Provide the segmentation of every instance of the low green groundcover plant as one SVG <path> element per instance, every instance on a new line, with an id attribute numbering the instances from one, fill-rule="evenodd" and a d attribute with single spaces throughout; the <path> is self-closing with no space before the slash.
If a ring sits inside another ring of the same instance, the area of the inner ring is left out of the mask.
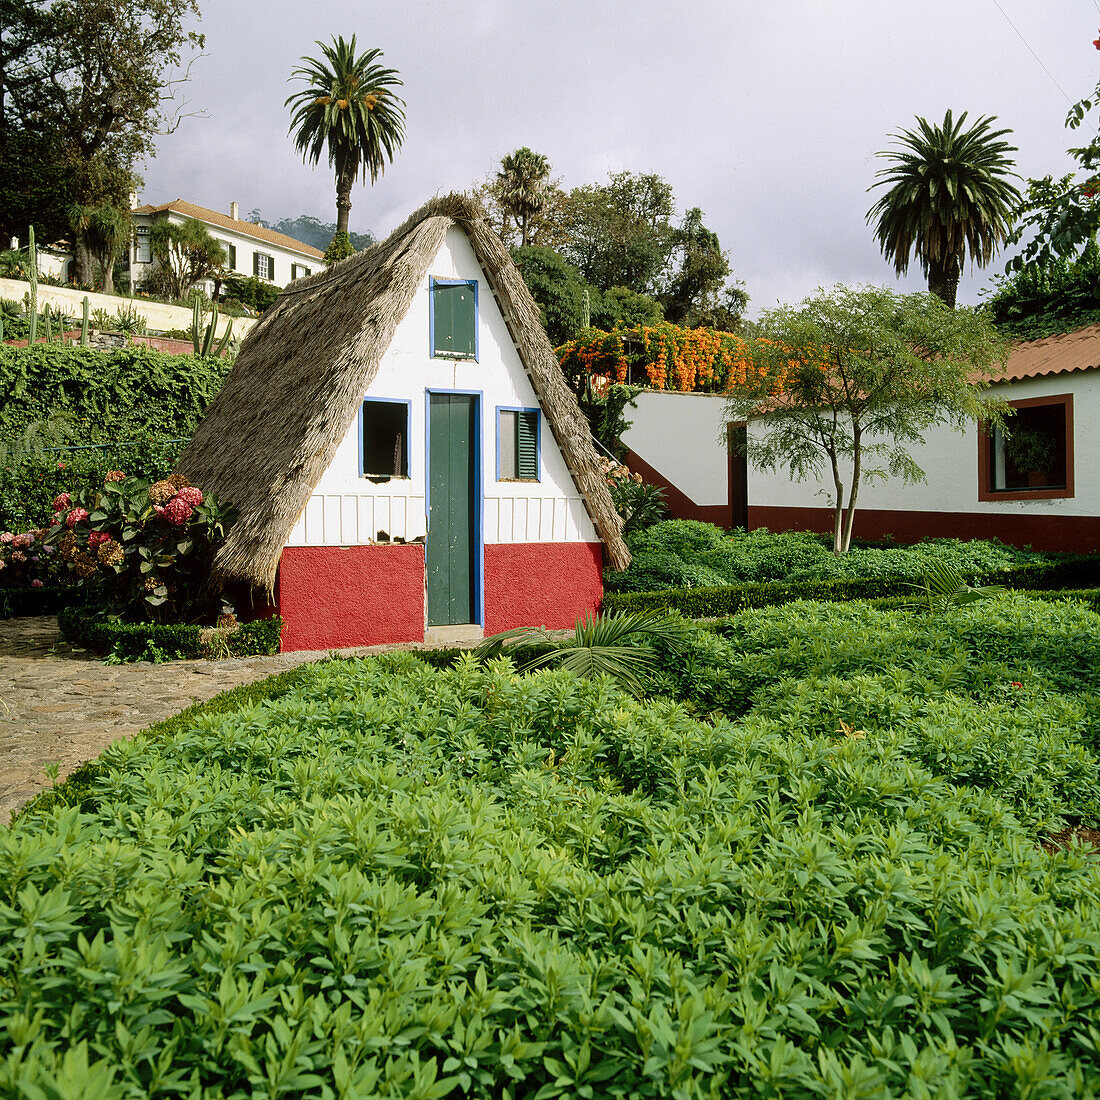
<path id="1" fill-rule="evenodd" d="M 646 591 L 664 588 L 716 587 L 746 583 L 888 578 L 920 581 L 934 563 L 944 563 L 965 574 L 990 573 L 1040 560 L 1045 556 L 992 541 L 937 539 L 911 545 L 854 547 L 848 554 L 834 555 L 828 537 L 805 532 L 772 533 L 764 529 L 730 534 L 713 525 L 689 520 L 668 520 L 630 534 L 629 542 L 634 560 L 624 573 L 607 572 L 604 583 L 608 591 Z"/>
<path id="2" fill-rule="evenodd" d="M 746 612 L 709 631 L 691 627 L 663 668 L 663 692 L 643 700 L 560 670 L 518 676 L 506 661 L 433 669 L 411 654 L 319 665 L 279 697 L 203 714 L 152 737 L 113 745 L 85 776 L 76 805 L 65 807 L 64 786 L 0 834 L 0 1096 L 421 1097 L 1083 1097 L 1099 1091 L 1100 861 L 1090 849 L 1043 850 L 1041 836 L 1074 821 L 1096 822 L 1098 791 L 1100 619 L 1077 604 L 1041 605 L 1012 594 L 936 615 L 806 603 Z"/>

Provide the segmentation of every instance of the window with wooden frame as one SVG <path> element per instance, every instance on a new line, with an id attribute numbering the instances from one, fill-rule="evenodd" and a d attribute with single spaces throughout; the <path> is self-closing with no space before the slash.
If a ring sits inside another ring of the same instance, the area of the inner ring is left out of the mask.
<path id="1" fill-rule="evenodd" d="M 409 474 L 409 433 L 410 401 L 398 399 L 365 399 L 362 405 L 360 420 L 360 475 L 375 481 L 385 481 L 391 478 L 407 478 Z"/>
<path id="2" fill-rule="evenodd" d="M 275 281 L 275 262 L 273 256 L 266 254 L 254 252 L 254 276 L 270 281 Z"/>
<path id="3" fill-rule="evenodd" d="M 497 481 L 527 481 L 536 482 L 540 480 L 539 448 L 540 444 L 540 414 L 538 409 L 516 408 L 499 408 L 498 413 L 498 468 Z"/>
<path id="4" fill-rule="evenodd" d="M 478 280 L 435 279 L 430 278 L 430 343 L 431 357 L 478 360 Z"/>
<path id="5" fill-rule="evenodd" d="M 979 430 L 979 473 L 978 500 L 985 501 L 1067 498 L 1074 496 L 1073 425 L 1073 394 L 1060 394 L 1043 397 L 1009 401 L 1013 413 L 1006 418 L 1005 429 Z"/>
<path id="6" fill-rule="evenodd" d="M 311 269 L 304 265 L 295 263 L 291 265 L 291 279 L 293 280 L 311 275 Z"/>
<path id="7" fill-rule="evenodd" d="M 135 248 L 134 263 L 147 264 L 152 263 L 151 240 L 151 227 L 144 225 L 137 225 L 135 229 Z"/>

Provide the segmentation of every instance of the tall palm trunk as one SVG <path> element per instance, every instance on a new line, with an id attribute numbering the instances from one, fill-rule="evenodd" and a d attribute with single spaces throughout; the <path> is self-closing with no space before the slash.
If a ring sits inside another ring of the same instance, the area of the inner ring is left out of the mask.
<path id="1" fill-rule="evenodd" d="M 336 182 L 337 190 L 337 216 L 336 233 L 347 233 L 352 205 L 351 198 L 352 187 L 355 181 L 357 165 L 355 161 L 345 161 L 338 169 Z"/>
<path id="2" fill-rule="evenodd" d="M 949 308 L 954 309 L 956 304 L 957 290 L 961 272 L 961 267 L 958 257 L 951 256 L 939 261 L 930 261 L 928 272 L 928 290 L 941 299 Z"/>

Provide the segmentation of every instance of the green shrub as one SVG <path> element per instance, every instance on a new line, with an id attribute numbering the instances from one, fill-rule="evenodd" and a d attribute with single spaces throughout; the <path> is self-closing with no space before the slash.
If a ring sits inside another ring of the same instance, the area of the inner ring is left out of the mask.
<path id="1" fill-rule="evenodd" d="M 78 647 L 110 655 L 121 661 L 159 661 L 198 658 L 263 655 L 278 653 L 282 623 L 278 616 L 242 624 L 231 632 L 215 631 L 192 624 L 160 623 L 130 623 L 107 617 L 101 608 L 76 605 L 61 608 L 58 613 L 58 627 L 65 640 Z"/>
<path id="2" fill-rule="evenodd" d="M 140 344 L 109 352 L 91 347 L 36 344 L 33 348 L 0 347 L 0 392 L 5 395 L 0 407 L 0 440 L 17 439 L 31 423 L 48 419 L 53 413 L 66 412 L 87 424 L 88 437 L 76 442 L 96 443 L 146 434 L 189 438 L 224 379 L 231 364 L 218 358 L 187 355 L 167 355 Z"/>
<path id="3" fill-rule="evenodd" d="M 238 303 L 260 313 L 270 307 L 280 294 L 280 288 L 254 276 L 231 275 L 226 278 L 224 285 L 224 296 L 228 303 Z"/>
<path id="4" fill-rule="evenodd" d="M 699 720 L 666 699 L 640 704 L 607 686 L 556 672 L 517 677 L 505 662 L 483 669 L 464 657 L 441 673 L 410 654 L 313 666 L 292 685 L 203 710 L 134 742 L 121 742 L 0 834 L 0 1094 L 64 1095 L 60 1081 L 94 1082 L 103 1098 L 153 1094 L 169 1081 L 227 1098 L 269 1095 L 700 1097 L 707 1096 L 1085 1096 L 1100 1077 L 1097 1043 L 1100 889 L 1093 855 L 1043 852 L 1034 833 L 1058 804 L 1096 789 L 1095 762 L 1080 753 L 1086 698 L 1056 698 L 1041 670 L 1073 630 L 1079 657 L 1099 644 L 1096 617 L 1077 607 L 1035 609 L 1019 598 L 997 602 L 1009 648 L 1040 657 L 1014 689 L 954 635 L 977 627 L 972 608 L 938 622 L 851 606 L 811 605 L 743 614 L 726 638 L 695 632 L 716 680 L 764 659 L 790 677 L 741 721 Z M 1020 775 L 1036 782 L 1038 805 L 1019 802 Z M 831 660 L 800 688 L 796 668 Z M 890 672 L 909 668 L 904 693 L 891 690 Z"/>
<path id="5" fill-rule="evenodd" d="M 105 477 L 112 470 L 121 470 L 150 481 L 166 478 L 172 471 L 185 444 L 183 440 L 159 434 L 138 433 L 114 442 L 101 445 L 85 445 L 25 455 L 13 463 L 0 468 L 0 529 L 24 530 L 48 523 L 54 501 L 61 492 L 84 493 L 102 485 Z"/>
<path id="6" fill-rule="evenodd" d="M 628 539 L 635 561 L 624 573 L 607 572 L 604 586 L 610 591 L 639 591 L 667 587 L 689 587 L 702 584 L 719 585 L 769 581 L 811 581 L 868 578 L 896 578 L 920 580 L 933 562 L 942 562 L 966 574 L 988 573 L 1042 559 L 1044 555 L 1018 550 L 995 541 L 939 539 L 914 544 L 885 547 L 878 545 L 857 546 L 845 555 L 834 555 L 828 537 L 806 532 L 773 533 L 764 529 L 728 534 L 715 526 L 696 521 L 675 520 L 656 524 Z M 687 585 L 677 579 L 682 573 L 677 561 L 707 570 L 716 579 Z"/>

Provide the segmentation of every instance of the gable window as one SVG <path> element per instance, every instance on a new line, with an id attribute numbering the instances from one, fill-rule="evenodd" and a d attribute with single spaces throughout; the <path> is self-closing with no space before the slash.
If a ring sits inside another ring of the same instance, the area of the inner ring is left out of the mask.
<path id="1" fill-rule="evenodd" d="M 1005 430 L 995 427 L 991 433 L 980 432 L 979 437 L 979 501 L 1065 498 L 1074 496 L 1072 393 L 1046 397 L 1008 402 L 1014 412 L 1007 418 Z"/>
<path id="2" fill-rule="evenodd" d="M 467 359 L 477 360 L 478 347 L 477 334 L 477 293 L 478 285 L 476 280 L 449 280 L 432 278 L 430 282 L 430 340 L 432 357 Z"/>
<path id="3" fill-rule="evenodd" d="M 273 256 L 257 252 L 254 255 L 254 270 L 253 274 L 257 277 L 270 281 L 275 281 L 275 262 Z"/>
<path id="4" fill-rule="evenodd" d="M 498 480 L 539 481 L 539 458 L 540 414 L 538 409 L 503 409 L 498 409 Z"/>
<path id="5" fill-rule="evenodd" d="M 408 437 L 410 403 L 404 400 L 366 399 L 363 403 L 361 412 L 360 437 L 361 475 L 373 480 L 384 481 L 394 477 L 408 477 L 409 459 Z"/>
<path id="6" fill-rule="evenodd" d="M 291 279 L 293 280 L 302 277 L 310 276 L 312 273 L 310 268 L 304 265 L 295 263 L 291 265 Z"/>
<path id="7" fill-rule="evenodd" d="M 138 225 L 135 229 L 135 263 L 148 264 L 152 262 L 151 245 L 151 231 L 149 226 Z"/>

